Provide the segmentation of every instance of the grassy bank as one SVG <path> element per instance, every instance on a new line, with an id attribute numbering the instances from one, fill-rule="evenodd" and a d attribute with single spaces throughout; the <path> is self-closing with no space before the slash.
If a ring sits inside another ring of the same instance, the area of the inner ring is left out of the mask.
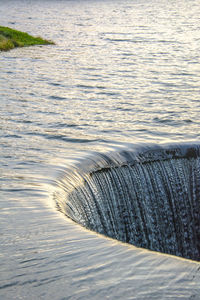
<path id="1" fill-rule="evenodd" d="M 16 47 L 22 47 L 36 45 L 43 45 L 54 44 L 52 41 L 46 40 L 39 37 L 34 37 L 26 33 L 19 31 L 6 27 L 0 26 L 0 51 L 6 51 L 12 49 Z"/>

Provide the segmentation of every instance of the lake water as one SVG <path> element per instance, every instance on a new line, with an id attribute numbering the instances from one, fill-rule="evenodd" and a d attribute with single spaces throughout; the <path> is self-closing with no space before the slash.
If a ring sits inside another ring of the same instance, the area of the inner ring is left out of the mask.
<path id="1" fill-rule="evenodd" d="M 1 176 L 0 180 L 1 194 L 1 208 L 0 267 L 1 271 L 0 298 L 5 299 L 177 299 L 200 299 L 199 279 L 200 280 L 199 263 L 139 249 L 102 236 L 89 231 L 72 222 L 57 211 L 53 197 L 60 174 L 76 160 L 83 157 L 92 151 L 103 152 L 128 144 L 199 141 L 200 109 L 200 5 L 199 1 L 133 0 L 121 1 L 86 0 L 78 1 L 54 0 L 34 1 L 0 0 L 0 22 L 2 26 L 7 26 L 52 40 L 57 45 L 28 47 L 0 53 L 0 94 Z"/>

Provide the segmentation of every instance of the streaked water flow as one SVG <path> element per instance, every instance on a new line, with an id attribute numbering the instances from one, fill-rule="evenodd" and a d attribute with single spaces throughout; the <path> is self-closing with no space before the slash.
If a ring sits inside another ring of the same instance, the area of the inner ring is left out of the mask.
<path id="1" fill-rule="evenodd" d="M 61 189 L 55 196 L 59 209 L 70 218 L 85 227 L 113 238 L 144 248 L 193 259 L 200 260 L 200 169 L 199 146 L 191 145 L 175 145 L 161 148 L 155 146 L 150 149 L 140 148 L 137 154 L 131 149 L 117 153 L 113 153 L 102 156 L 95 156 L 83 163 L 89 167 L 83 170 L 81 164 L 73 168 L 62 177 L 58 183 Z"/>

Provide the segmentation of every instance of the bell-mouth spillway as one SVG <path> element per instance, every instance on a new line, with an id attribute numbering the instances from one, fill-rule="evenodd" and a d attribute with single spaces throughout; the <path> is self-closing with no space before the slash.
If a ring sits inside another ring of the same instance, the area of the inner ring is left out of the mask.
<path id="1" fill-rule="evenodd" d="M 58 180 L 58 188 L 54 195 L 58 209 L 72 220 L 88 229 L 107 236 L 143 248 L 199 261 L 200 257 L 200 144 L 189 143 L 183 144 L 149 145 L 131 145 L 105 153 L 96 153 L 82 159 L 66 170 Z"/>

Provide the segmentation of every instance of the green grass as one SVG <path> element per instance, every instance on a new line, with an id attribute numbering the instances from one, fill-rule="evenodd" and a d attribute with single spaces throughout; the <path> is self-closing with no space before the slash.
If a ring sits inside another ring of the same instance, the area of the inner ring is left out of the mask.
<path id="1" fill-rule="evenodd" d="M 19 31 L 6 27 L 0 26 L 0 51 L 6 51 L 12 49 L 16 47 L 22 47 L 36 45 L 43 45 L 54 44 L 52 41 L 46 40 L 39 37 L 34 37 L 24 32 Z"/>

